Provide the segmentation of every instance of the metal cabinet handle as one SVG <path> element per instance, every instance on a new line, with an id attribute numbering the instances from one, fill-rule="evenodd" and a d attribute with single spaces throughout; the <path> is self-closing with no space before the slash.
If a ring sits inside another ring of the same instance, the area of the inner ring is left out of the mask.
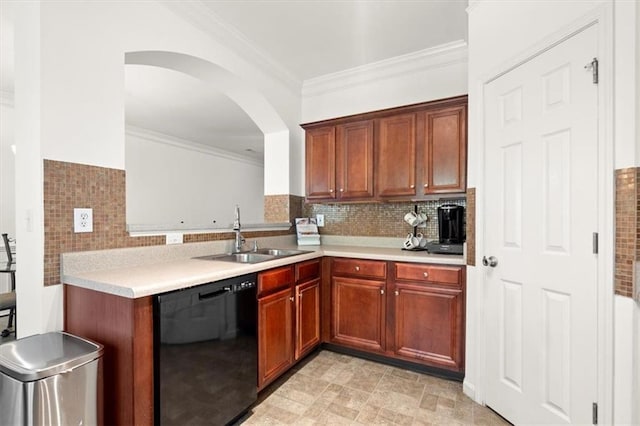
<path id="1" fill-rule="evenodd" d="M 395 290 L 394 294 L 395 292 L 395 296 L 399 296 L 399 291 L 397 290 Z"/>
<path id="2" fill-rule="evenodd" d="M 498 259 L 496 257 L 492 256 L 491 255 L 488 259 L 486 256 L 483 256 L 482 262 L 484 266 L 495 267 L 496 267 L 498 263 Z"/>
<path id="3" fill-rule="evenodd" d="M 409 186 L 411 187 L 409 188 L 414 189 L 415 187 L 415 185 L 413 184 Z"/>
<path id="4" fill-rule="evenodd" d="M 329 189 L 329 192 L 332 193 L 335 191 L 333 189 Z"/>
<path id="5" fill-rule="evenodd" d="M 423 272 L 423 277 L 426 278 L 427 278 L 429 274 L 427 273 L 429 272 Z"/>
<path id="6" fill-rule="evenodd" d="M 289 298 L 292 303 L 294 301 L 294 297 L 292 296 Z"/>
<path id="7" fill-rule="evenodd" d="M 384 295 L 384 289 L 381 289 L 380 292 L 381 295 Z"/>
<path id="8" fill-rule="evenodd" d="M 428 183 L 425 183 L 424 186 L 426 188 L 429 186 Z"/>
<path id="9" fill-rule="evenodd" d="M 359 266 L 355 266 L 355 270 L 358 271 L 360 271 L 360 267 Z"/>
<path id="10" fill-rule="evenodd" d="M 344 189 L 342 188 L 340 188 L 340 192 L 344 192 Z"/>

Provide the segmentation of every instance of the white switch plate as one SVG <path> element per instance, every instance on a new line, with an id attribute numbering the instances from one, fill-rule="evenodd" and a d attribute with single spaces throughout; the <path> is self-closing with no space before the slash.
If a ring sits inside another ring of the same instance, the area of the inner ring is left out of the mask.
<path id="1" fill-rule="evenodd" d="M 317 214 L 316 217 L 317 226 L 320 227 L 324 227 L 325 222 L 324 219 L 324 214 Z"/>
<path id="2" fill-rule="evenodd" d="M 93 232 L 93 213 L 92 208 L 74 208 L 74 233 L 86 233 Z"/>
<path id="3" fill-rule="evenodd" d="M 167 245 L 172 244 L 182 244 L 183 242 L 183 234 L 181 233 L 167 233 L 166 236 L 166 243 Z"/>

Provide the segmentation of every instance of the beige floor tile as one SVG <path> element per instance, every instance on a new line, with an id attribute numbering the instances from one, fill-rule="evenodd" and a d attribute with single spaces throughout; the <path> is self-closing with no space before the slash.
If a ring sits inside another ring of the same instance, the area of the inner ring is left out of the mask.
<path id="1" fill-rule="evenodd" d="M 295 374 L 285 383 L 279 387 L 275 393 L 284 397 L 303 404 L 308 405 L 314 402 L 318 397 L 330 384 L 329 382 L 311 377 L 301 374 Z"/>
<path id="2" fill-rule="evenodd" d="M 384 375 L 384 373 L 379 373 L 360 371 L 350 372 L 339 376 L 336 380 L 339 383 L 350 388 L 365 391 L 370 391 L 376 387 Z"/>
<path id="3" fill-rule="evenodd" d="M 249 418 L 242 423 L 243 426 L 279 426 L 285 424 L 267 415 L 258 415 L 254 414 Z"/>
<path id="4" fill-rule="evenodd" d="M 489 409 L 475 403 L 463 393 L 461 383 L 447 380 L 378 363 L 327 351 L 321 351 L 296 367 L 289 375 L 276 383 L 261 394 L 262 402 L 253 408 L 253 414 L 243 421 L 243 425 L 282 425 L 286 424 L 303 425 L 413 425 L 419 426 L 434 425 L 479 425 L 504 426 L 509 424 Z"/>
<path id="5" fill-rule="evenodd" d="M 356 423 L 361 424 L 373 424 L 377 418 L 380 408 L 365 404 L 362 408 L 357 418 L 356 419 Z"/>
<path id="6" fill-rule="evenodd" d="M 385 374 L 381 379 L 376 389 L 384 391 L 392 391 L 416 398 L 421 398 L 425 385 L 417 383 L 416 380 L 407 379 L 391 374 Z"/>
<path id="7" fill-rule="evenodd" d="M 418 380 L 422 375 L 421 373 L 410 371 L 395 367 L 391 367 L 388 373 L 394 376 L 395 376 L 408 380 L 416 382 L 418 382 Z"/>
<path id="8" fill-rule="evenodd" d="M 300 415 L 305 412 L 308 407 L 305 405 L 285 397 L 277 393 L 274 393 L 267 398 L 264 403 L 267 407 L 267 413 L 271 413 L 273 407 L 283 410 L 287 411 L 295 415 Z"/>
<path id="9" fill-rule="evenodd" d="M 435 411 L 437 406 L 438 396 L 430 394 L 425 393 L 422 398 L 420 402 L 419 407 L 420 408 L 432 411 Z"/>

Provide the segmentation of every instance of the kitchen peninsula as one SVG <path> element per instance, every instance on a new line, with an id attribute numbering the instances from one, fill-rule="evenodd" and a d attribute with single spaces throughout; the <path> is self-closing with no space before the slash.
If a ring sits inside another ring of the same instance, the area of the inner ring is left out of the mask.
<path id="1" fill-rule="evenodd" d="M 428 367 L 461 379 L 464 371 L 464 305 L 465 269 L 463 256 L 439 255 L 401 251 L 397 246 L 385 247 L 330 245 L 302 247 L 307 253 L 254 264 L 225 263 L 194 258 L 228 251 L 224 241 L 203 243 L 69 253 L 62 256 L 62 270 L 65 287 L 65 330 L 105 344 L 105 424 L 150 424 L 154 423 L 153 344 L 153 299 L 158 294 L 254 272 L 265 274 L 292 265 L 302 265 L 317 258 L 320 262 L 320 341 L 333 347 Z M 266 247 L 296 248 L 293 236 L 265 238 L 259 245 Z"/>

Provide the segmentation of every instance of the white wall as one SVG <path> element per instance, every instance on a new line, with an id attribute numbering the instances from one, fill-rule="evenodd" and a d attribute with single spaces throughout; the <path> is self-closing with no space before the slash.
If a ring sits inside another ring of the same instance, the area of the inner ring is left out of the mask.
<path id="1" fill-rule="evenodd" d="M 465 42 L 457 42 L 416 53 L 305 81 L 303 87 L 302 110 L 302 119 L 305 123 L 433 100 L 467 94 L 467 47 Z"/>
<path id="2" fill-rule="evenodd" d="M 637 2 L 609 1 L 536 2 L 532 1 L 505 2 L 471 1 L 469 10 L 469 163 L 468 178 L 469 186 L 477 188 L 478 205 L 477 222 L 483 223 L 483 204 L 481 142 L 482 107 L 480 93 L 482 83 L 508 62 L 520 57 L 521 53 L 593 11 L 613 17 L 615 39 L 615 63 L 604 63 L 602 77 L 606 79 L 608 70 L 614 70 L 615 88 L 613 93 L 615 169 L 640 164 L 634 160 L 638 158 L 638 132 L 635 120 L 639 99 L 635 94 L 640 81 L 636 67 L 639 54 L 635 42 L 639 19 Z M 613 335 L 613 348 L 600 348 L 607 360 L 615 359 L 613 383 L 613 401 L 599 401 L 605 405 L 601 423 L 638 424 L 640 420 L 639 388 L 640 338 L 638 337 L 640 320 L 638 305 L 628 298 L 616 297 L 605 309 L 613 312 L 614 327 L 608 328 Z M 480 402 L 483 395 L 478 391 L 482 383 L 482 368 L 477 338 L 482 332 L 473 322 L 467 321 L 467 359 L 465 385 L 465 392 Z M 483 269 L 468 267 L 467 282 L 467 319 L 481 316 L 482 299 L 481 288 Z M 482 236 L 479 232 L 477 243 L 477 254 L 480 259 L 483 254 Z M 605 207 L 610 213 L 608 227 L 613 225 L 613 205 Z M 611 273 L 607 278 L 607 288 L 613 288 L 613 278 Z M 608 251 L 612 255 L 612 241 L 605 241 Z"/>
<path id="3" fill-rule="evenodd" d="M 15 169 L 15 156 L 10 145 L 14 145 L 13 122 L 13 94 L 0 93 L 0 233 L 7 233 L 11 239 L 15 237 L 15 181 L 14 177 Z M 0 274 L 0 293 L 5 292 L 10 290 L 10 283 L 9 274 Z M 0 262 L 6 261 L 6 255 L 2 244 L 0 242 Z"/>
<path id="4" fill-rule="evenodd" d="M 19 337 L 62 327 L 62 302 L 60 290 L 43 287 L 43 255 L 44 245 L 42 185 L 42 159 L 48 159 L 121 169 L 125 167 L 124 90 L 124 56 L 126 52 L 156 50 L 184 53 L 219 65 L 246 82 L 247 86 L 261 93 L 291 129 L 300 122 L 300 95 L 280 80 L 228 48 L 226 44 L 197 29 L 157 2 L 84 2 L 49 1 L 15 3 L 15 76 L 15 131 L 18 154 L 16 158 L 16 210 L 17 236 L 21 252 L 30 254 L 21 258 L 21 266 L 18 271 Z M 301 136 L 293 131 L 288 140 L 275 138 L 280 144 L 289 144 L 285 151 L 300 149 Z M 301 180 L 301 166 L 290 167 L 292 180 Z M 279 186 L 288 187 L 288 182 Z"/>
<path id="5" fill-rule="evenodd" d="M 15 236 L 15 157 L 11 147 L 14 143 L 13 115 L 13 99 L 4 99 L 5 94 L 0 94 L 0 170 L 3 170 L 0 174 L 0 231 L 3 233 L 8 233 L 11 237 Z"/>
<path id="6" fill-rule="evenodd" d="M 156 225 L 172 225 L 178 228 L 228 227 L 234 222 L 234 205 L 241 206 L 241 224 L 264 223 L 263 189 L 264 185 L 264 167 L 257 163 L 222 157 L 216 153 L 194 148 L 184 144 L 180 145 L 170 138 L 147 138 L 127 133 L 125 151 L 127 224 Z"/>

